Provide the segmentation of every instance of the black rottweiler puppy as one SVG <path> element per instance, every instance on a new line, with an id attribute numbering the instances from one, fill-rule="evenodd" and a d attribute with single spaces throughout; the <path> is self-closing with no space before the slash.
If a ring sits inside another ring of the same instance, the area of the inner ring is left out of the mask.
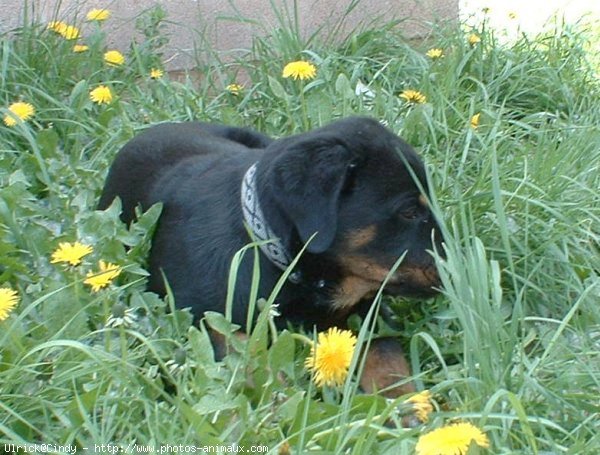
<path id="1" fill-rule="evenodd" d="M 306 243 L 310 241 L 277 298 L 280 321 L 323 329 L 334 325 L 342 326 L 347 317 L 378 290 L 400 256 L 405 255 L 398 269 L 390 276 L 386 289 L 389 294 L 412 296 L 431 296 L 440 282 L 434 261 L 428 251 L 441 246 L 437 225 L 427 203 L 427 183 L 422 162 L 408 144 L 373 119 L 355 117 L 340 120 L 313 131 L 275 140 L 250 130 L 202 123 L 167 123 L 150 128 L 126 144 L 111 167 L 99 205 L 103 210 L 119 195 L 123 205 L 122 220 L 131 222 L 137 204 L 146 209 L 156 202 L 163 202 L 163 211 L 155 233 L 149 263 L 150 289 L 164 295 L 163 271 L 173 291 L 177 307 L 190 308 L 197 320 L 207 310 L 224 312 L 230 263 L 234 254 L 252 240 L 248 228 L 256 240 L 273 240 L 261 247 L 259 296 L 268 296 L 279 277 Z M 234 297 L 233 322 L 245 325 L 253 266 L 253 254 L 247 254 L 239 269 Z M 387 342 L 374 345 L 371 363 L 383 356 L 389 368 L 388 354 L 396 348 Z M 369 379 L 377 388 L 387 380 Z"/>

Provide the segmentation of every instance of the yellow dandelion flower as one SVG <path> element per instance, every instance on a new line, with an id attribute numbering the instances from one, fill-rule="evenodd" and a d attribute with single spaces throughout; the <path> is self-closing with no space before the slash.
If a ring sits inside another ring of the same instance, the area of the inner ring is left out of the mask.
<path id="1" fill-rule="evenodd" d="M 429 49 L 426 53 L 427 54 L 425 55 L 434 60 L 438 59 L 444 56 L 443 51 L 441 48 L 431 48 L 433 49 Z"/>
<path id="2" fill-rule="evenodd" d="M 512 11 L 508 13 L 508 18 L 512 20 L 518 19 L 517 18 L 518 16 L 516 12 L 514 12 Z"/>
<path id="3" fill-rule="evenodd" d="M 90 93 L 90 99 L 94 102 L 98 104 L 110 104 L 113 99 L 113 95 L 109 87 L 100 84 L 97 88 L 93 89 Z"/>
<path id="4" fill-rule="evenodd" d="M 125 58 L 122 53 L 117 50 L 110 50 L 105 53 L 103 58 L 106 63 L 113 66 L 119 66 L 124 64 L 125 60 Z"/>
<path id="5" fill-rule="evenodd" d="M 473 115 L 470 120 L 470 124 L 473 129 L 477 129 L 478 127 L 479 126 L 481 113 L 476 113 L 478 114 Z"/>
<path id="6" fill-rule="evenodd" d="M 481 447 L 485 448 L 489 447 L 489 439 L 480 429 L 469 423 L 457 423 L 442 427 L 420 436 L 416 446 L 416 455 L 466 455 L 472 442 Z"/>
<path id="7" fill-rule="evenodd" d="M 0 321 L 3 321 L 7 319 L 10 313 L 18 303 L 18 296 L 17 292 L 9 288 L 0 288 Z"/>
<path id="8" fill-rule="evenodd" d="M 91 9 L 87 14 L 86 19 L 89 21 L 96 21 L 101 22 L 107 20 L 110 16 L 111 14 L 109 10 L 105 9 Z"/>
<path id="9" fill-rule="evenodd" d="M 481 42 L 481 38 L 478 34 L 474 33 L 473 33 L 469 35 L 467 39 L 469 44 L 473 46 Z"/>
<path id="10" fill-rule="evenodd" d="M 78 53 L 87 52 L 85 51 L 89 50 L 89 46 L 81 44 L 77 44 L 72 48 L 73 52 Z"/>
<path id="11" fill-rule="evenodd" d="M 233 83 L 226 86 L 226 89 L 230 94 L 235 95 L 239 95 L 242 91 L 244 87 L 242 85 L 235 83 Z"/>
<path id="12" fill-rule="evenodd" d="M 321 387 L 325 385 L 332 386 L 341 386 L 344 382 L 348 374 L 348 370 L 353 356 L 354 350 L 357 340 L 355 336 L 349 330 L 341 330 L 334 327 L 325 332 L 319 333 L 316 347 L 313 343 L 310 354 L 305 361 L 305 366 L 313 375 L 314 380 L 317 385 Z"/>
<path id="13" fill-rule="evenodd" d="M 65 29 L 60 33 L 66 40 L 73 40 L 78 39 L 81 35 L 80 29 L 76 27 L 71 25 L 67 25 Z"/>
<path id="14" fill-rule="evenodd" d="M 121 274 L 122 268 L 114 264 L 105 262 L 101 260 L 99 263 L 99 272 L 88 272 L 84 281 L 84 283 L 91 286 L 93 292 L 97 292 L 108 285 Z"/>
<path id="15" fill-rule="evenodd" d="M 60 35 L 64 38 L 68 40 L 73 40 L 79 38 L 81 35 L 79 28 L 68 24 L 62 21 L 53 21 L 48 23 L 47 29 L 52 31 Z"/>
<path id="16" fill-rule="evenodd" d="M 157 68 L 153 68 L 150 72 L 150 78 L 153 79 L 158 79 L 162 78 L 164 74 L 163 70 Z"/>
<path id="17" fill-rule="evenodd" d="M 312 63 L 305 61 L 295 61 L 289 63 L 284 67 L 282 75 L 285 79 L 291 77 L 296 80 L 301 79 L 299 80 L 313 79 L 316 75 L 316 67 Z"/>
<path id="18" fill-rule="evenodd" d="M 416 416 L 420 421 L 424 423 L 429 420 L 429 414 L 433 411 L 433 407 L 431 403 L 431 391 L 425 390 L 410 397 L 404 402 L 411 404 L 414 410 Z"/>
<path id="19" fill-rule="evenodd" d="M 58 248 L 53 252 L 50 263 L 67 263 L 73 266 L 78 266 L 81 262 L 83 257 L 93 252 L 93 247 L 77 242 L 72 243 L 64 242 L 60 242 Z"/>
<path id="20" fill-rule="evenodd" d="M 61 21 L 52 21 L 48 23 L 47 28 L 47 29 L 57 33 L 60 34 L 64 30 L 65 30 L 68 25 L 65 22 Z"/>
<path id="21" fill-rule="evenodd" d="M 3 121 L 5 125 L 10 127 L 15 126 L 19 122 L 23 122 L 31 118 L 35 113 L 35 108 L 30 103 L 22 102 L 15 102 L 8 107 L 8 113 L 4 116 Z"/>
<path id="22" fill-rule="evenodd" d="M 407 89 L 402 92 L 398 97 L 402 98 L 408 102 L 414 104 L 422 104 L 426 102 L 426 96 L 417 90 Z"/>

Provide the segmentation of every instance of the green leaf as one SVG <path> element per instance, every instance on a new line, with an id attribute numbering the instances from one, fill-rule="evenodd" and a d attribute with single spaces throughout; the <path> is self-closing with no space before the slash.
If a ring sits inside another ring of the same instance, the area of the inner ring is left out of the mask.
<path id="1" fill-rule="evenodd" d="M 205 331 L 201 331 L 192 326 L 188 331 L 188 339 L 190 343 L 194 360 L 203 365 L 207 365 L 214 364 L 214 360 L 213 347 L 210 339 L 208 335 Z"/>
<path id="2" fill-rule="evenodd" d="M 337 94 L 346 99 L 350 99 L 355 98 L 354 91 L 351 86 L 350 81 L 346 75 L 342 73 L 340 73 L 337 78 L 335 84 L 335 89 Z"/>
<path id="3" fill-rule="evenodd" d="M 37 135 L 37 142 L 41 153 L 43 157 L 47 159 L 55 156 L 59 142 L 60 138 L 56 132 L 53 128 L 49 128 L 40 131 Z"/>
<path id="4" fill-rule="evenodd" d="M 281 99 L 285 99 L 289 96 L 288 95 L 285 90 L 281 83 L 276 79 L 271 76 L 268 76 L 269 88 L 270 86 L 271 90 L 276 97 Z"/>
<path id="5" fill-rule="evenodd" d="M 215 391 L 200 398 L 200 401 L 192 407 L 197 413 L 205 415 L 220 411 L 234 409 L 237 407 L 237 403 L 228 396 L 226 392 L 218 393 Z"/>
<path id="6" fill-rule="evenodd" d="M 204 318 L 209 326 L 213 329 L 219 333 L 227 336 L 239 329 L 239 326 L 228 321 L 226 317 L 221 313 L 210 311 L 204 312 Z"/>
<path id="7" fill-rule="evenodd" d="M 290 332 L 286 330 L 279 335 L 277 339 L 270 348 L 268 354 L 269 363 L 274 374 L 276 374 L 280 371 L 283 371 L 288 377 L 294 377 L 295 350 L 295 342 Z"/>
<path id="8" fill-rule="evenodd" d="M 304 391 L 298 391 L 284 402 L 279 408 L 277 414 L 280 419 L 285 423 L 292 422 L 294 418 L 295 418 L 302 403 L 305 398 L 306 392 Z"/>

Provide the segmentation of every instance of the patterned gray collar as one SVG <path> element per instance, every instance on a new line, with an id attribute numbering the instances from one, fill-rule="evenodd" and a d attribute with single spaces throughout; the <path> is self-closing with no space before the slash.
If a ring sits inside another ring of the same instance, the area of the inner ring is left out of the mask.
<path id="1" fill-rule="evenodd" d="M 252 231 L 256 241 L 260 242 L 259 246 L 262 251 L 272 263 L 282 270 L 286 270 L 292 261 L 291 257 L 279 238 L 271 229 L 266 219 L 259 203 L 256 185 L 256 179 L 257 163 L 254 163 L 246 172 L 242 181 L 241 190 L 241 202 L 244 220 Z"/>

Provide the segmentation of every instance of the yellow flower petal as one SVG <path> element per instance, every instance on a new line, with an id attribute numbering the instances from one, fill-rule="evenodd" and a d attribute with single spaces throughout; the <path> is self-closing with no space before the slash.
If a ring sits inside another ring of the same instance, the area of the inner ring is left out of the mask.
<path id="1" fill-rule="evenodd" d="M 407 102 L 415 104 L 422 104 L 426 102 L 426 96 L 417 90 L 407 89 L 402 92 L 399 96 L 407 101 Z"/>
<path id="2" fill-rule="evenodd" d="M 470 124 L 473 129 L 477 129 L 478 127 L 479 126 L 481 113 L 476 113 L 478 114 L 473 115 L 470 120 Z"/>
<path id="3" fill-rule="evenodd" d="M 73 48 L 73 52 L 77 53 L 81 53 L 87 51 L 89 48 L 89 46 L 80 44 L 76 44 Z"/>
<path id="4" fill-rule="evenodd" d="M 150 72 L 150 78 L 153 79 L 157 79 L 162 78 L 164 74 L 163 70 L 155 68 L 152 68 Z"/>
<path id="5" fill-rule="evenodd" d="M 472 442 L 483 448 L 489 447 L 489 439 L 480 429 L 469 423 L 465 422 L 450 425 L 442 427 L 420 436 L 416 446 L 416 455 L 466 455 L 468 450 Z"/>
<path id="6" fill-rule="evenodd" d="M 235 83 L 233 83 L 226 86 L 226 90 L 233 95 L 239 95 L 243 89 L 244 88 L 242 85 Z"/>
<path id="7" fill-rule="evenodd" d="M 82 35 L 78 27 L 70 25 L 62 21 L 53 21 L 47 24 L 47 29 L 53 31 L 68 40 L 73 40 L 78 38 Z"/>
<path id="8" fill-rule="evenodd" d="M 468 43 L 473 46 L 481 42 L 481 40 L 480 36 L 474 33 L 473 33 L 468 36 Z"/>
<path id="9" fill-rule="evenodd" d="M 316 75 L 316 67 L 312 63 L 305 61 L 295 61 L 289 63 L 284 67 L 282 75 L 285 79 L 291 77 L 296 80 L 313 79 Z"/>
<path id="10" fill-rule="evenodd" d="M 67 25 L 65 29 L 60 33 L 65 39 L 69 40 L 73 40 L 78 39 L 81 35 L 79 28 L 75 27 L 76 26 Z"/>
<path id="11" fill-rule="evenodd" d="M 31 118 L 35 113 L 35 108 L 30 103 L 22 102 L 15 102 L 8 107 L 9 112 L 4 116 L 3 121 L 5 125 L 11 127 L 16 125 L 20 121 L 25 121 Z"/>
<path id="12" fill-rule="evenodd" d="M 58 248 L 53 253 L 51 257 L 51 263 L 59 263 L 64 262 L 74 266 L 79 265 L 81 262 L 83 257 L 91 253 L 93 250 L 92 246 L 82 244 L 78 242 L 71 243 L 65 242 L 60 242 Z"/>
<path id="13" fill-rule="evenodd" d="M 117 66 L 123 65 L 125 61 L 125 58 L 122 53 L 117 50 L 110 50 L 105 53 L 103 58 L 106 63 L 110 65 Z"/>
<path id="14" fill-rule="evenodd" d="M 53 31 L 68 40 L 78 39 L 81 35 L 79 28 L 68 24 L 62 21 L 53 21 L 47 24 L 47 29 Z"/>
<path id="15" fill-rule="evenodd" d="M 18 303 L 18 296 L 17 292 L 9 288 L 0 288 L 0 321 L 3 321 L 7 319 L 10 313 Z"/>
<path id="16" fill-rule="evenodd" d="M 431 391 L 425 390 L 410 397 L 404 402 L 411 404 L 414 410 L 416 416 L 420 421 L 424 423 L 429 420 L 429 415 L 433 410 L 433 406 L 431 403 Z"/>
<path id="17" fill-rule="evenodd" d="M 444 56 L 443 51 L 441 48 L 431 48 L 433 49 L 429 49 L 426 53 L 426 57 L 427 56 L 432 59 L 438 59 Z"/>
<path id="18" fill-rule="evenodd" d="M 113 101 L 113 96 L 110 88 L 104 85 L 100 85 L 96 88 L 90 92 L 90 99 L 94 102 L 98 104 L 109 104 Z"/>
<path id="19" fill-rule="evenodd" d="M 313 377 L 316 384 L 321 387 L 325 385 L 332 386 L 341 386 L 346 379 L 351 361 L 354 353 L 354 349 L 357 341 L 356 337 L 349 330 L 342 330 L 334 327 L 325 332 L 319 333 L 316 346 L 312 346 L 310 354 L 305 361 L 305 367 L 313 373 Z"/>
<path id="20" fill-rule="evenodd" d="M 64 30 L 67 26 L 68 25 L 64 22 L 60 21 L 52 21 L 48 23 L 47 28 L 47 29 L 55 32 L 60 34 L 62 30 Z"/>
<path id="21" fill-rule="evenodd" d="M 122 268 L 114 264 L 105 262 L 101 260 L 99 263 L 99 272 L 88 272 L 84 281 L 84 283 L 91 286 L 93 292 L 97 292 L 108 285 L 121 274 Z"/>
<path id="22" fill-rule="evenodd" d="M 109 10 L 105 9 L 92 9 L 87 13 L 86 18 L 89 21 L 97 21 L 99 22 L 107 20 L 110 16 L 111 14 Z"/>

